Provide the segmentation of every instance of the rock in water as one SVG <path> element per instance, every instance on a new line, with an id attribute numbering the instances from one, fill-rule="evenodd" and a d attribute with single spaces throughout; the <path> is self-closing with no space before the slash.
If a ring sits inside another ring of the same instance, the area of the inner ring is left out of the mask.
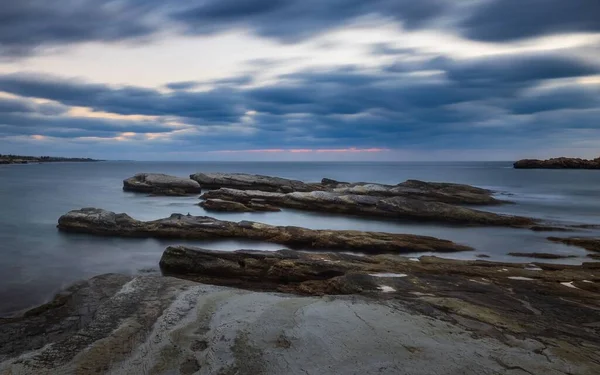
<path id="1" fill-rule="evenodd" d="M 199 203 L 199 205 L 208 211 L 225 212 L 277 212 L 282 210 L 277 207 L 263 203 L 261 200 L 254 200 L 244 203 L 229 201 L 218 199 L 208 199 Z"/>
<path id="2" fill-rule="evenodd" d="M 345 183 L 327 179 L 323 179 L 321 185 L 328 188 L 330 191 L 342 194 L 351 194 L 390 197 L 401 197 L 453 204 L 478 205 L 493 205 L 507 203 L 497 199 L 492 196 L 493 192 L 489 190 L 468 185 L 449 183 L 441 183 L 427 182 L 416 180 L 408 180 L 397 185 L 390 185 L 360 182 L 358 183 Z"/>
<path id="3" fill-rule="evenodd" d="M 571 158 L 562 157 L 558 158 L 553 158 L 545 160 L 531 159 L 523 159 L 514 163 L 514 168 L 519 169 L 600 169 L 600 158 L 590 159 L 592 160 L 577 158 Z"/>
<path id="4" fill-rule="evenodd" d="M 280 193 L 222 188 L 221 189 L 208 191 L 202 195 L 202 199 L 218 199 L 243 203 L 249 202 L 254 199 L 259 199 L 274 206 L 321 212 L 344 213 L 365 216 L 387 217 L 397 219 L 476 225 L 526 227 L 535 225 L 535 220 L 523 217 L 501 215 L 448 204 L 444 203 L 398 196 L 386 197 L 370 195 L 348 194 L 324 191 Z"/>
<path id="5" fill-rule="evenodd" d="M 156 195 L 178 195 L 197 194 L 201 192 L 201 187 L 196 181 L 186 178 L 171 176 L 163 174 L 140 173 L 123 181 L 123 190 L 128 191 L 150 193 Z"/>
<path id="6" fill-rule="evenodd" d="M 294 248 L 310 250 L 353 251 L 368 253 L 440 252 L 452 252 L 473 250 L 469 247 L 452 242 L 432 237 L 404 234 L 342 230 L 317 230 L 288 226 L 275 226 L 249 221 L 234 222 L 218 220 L 210 217 L 174 214 L 167 218 L 145 222 L 136 220 L 127 215 L 93 208 L 70 211 L 59 218 L 58 226 L 59 230 L 111 236 L 169 238 L 198 239 L 246 239 L 276 243 Z"/>
<path id="7" fill-rule="evenodd" d="M 212 189 L 226 187 L 244 190 L 257 190 L 273 192 L 282 192 L 309 191 L 316 190 L 314 186 L 305 183 L 301 181 L 269 176 L 247 174 L 243 173 L 198 173 L 190 175 L 190 178 L 198 182 L 203 189 Z"/>
<path id="8" fill-rule="evenodd" d="M 600 238 L 594 237 L 548 237 L 547 239 L 553 242 L 560 243 L 571 246 L 577 246 L 583 248 L 587 250 L 596 252 L 600 252 Z"/>

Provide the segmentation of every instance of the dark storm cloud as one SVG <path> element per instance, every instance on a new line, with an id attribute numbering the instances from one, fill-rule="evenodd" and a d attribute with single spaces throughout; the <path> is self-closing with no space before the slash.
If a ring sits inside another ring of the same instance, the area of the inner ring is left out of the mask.
<path id="1" fill-rule="evenodd" d="M 49 45 L 53 46 L 86 41 L 119 41 L 149 35 L 158 29 L 144 18 L 155 10 L 157 2 L 134 0 L 117 1 L 109 0 L 24 0 L 12 1 L 8 0 L 1 3 L 0 10 L 0 56 L 16 56 L 31 53 L 36 47 Z"/>
<path id="2" fill-rule="evenodd" d="M 600 1 L 596 0 L 493 0 L 489 1 L 482 1 L 465 20 L 460 26 L 464 31 L 466 36 L 472 39 L 495 42 L 501 42 L 551 34 L 574 32 L 600 32 Z"/>
<path id="3" fill-rule="evenodd" d="M 596 123 L 590 111 L 598 109 L 598 85 L 577 86 L 571 79 L 600 73 L 600 68 L 574 59 L 548 54 L 528 55 L 455 60 L 437 58 L 399 70 L 366 70 L 350 66 L 327 70 L 302 71 L 281 76 L 272 84 L 248 87 L 243 80 L 230 79 L 240 84 L 215 85 L 213 89 L 199 92 L 180 90 L 170 92 L 134 87 L 115 87 L 65 79 L 19 74 L 0 75 L 0 90 L 23 97 L 52 100 L 60 106 L 82 106 L 95 110 L 127 115 L 159 115 L 160 121 L 173 120 L 182 125 L 186 131 L 169 135 L 178 150 L 193 149 L 198 146 L 213 148 L 345 147 L 349 146 L 393 148 L 429 145 L 456 147 L 475 140 L 480 144 L 486 136 L 490 143 L 508 135 L 527 137 L 540 132 L 541 118 L 547 134 L 575 127 L 588 128 Z M 39 134 L 66 137 L 83 133 L 112 135 L 128 131 L 139 133 L 168 132 L 174 130 L 158 122 L 126 122 L 114 120 L 72 118 L 64 115 L 43 115 L 41 108 L 18 101 L 0 102 L 0 123 L 18 133 L 17 127 L 28 128 L 23 134 Z M 569 118 L 578 118 L 578 123 L 567 124 Z M 421 73 L 433 70 L 438 73 L 430 75 Z M 547 113 L 553 113 L 555 117 L 547 118 Z"/>
<path id="4" fill-rule="evenodd" d="M 509 83 L 526 83 L 538 80 L 576 77 L 596 74 L 600 72 L 600 65 L 594 65 L 572 58 L 555 54 L 524 54 L 522 55 L 494 56 L 463 61 L 457 61 L 443 58 L 434 61 L 428 66 L 447 71 L 448 78 L 473 85 L 485 85 Z"/>
<path id="5" fill-rule="evenodd" d="M 168 88 L 174 90 L 185 90 L 192 89 L 200 85 L 200 82 L 194 81 L 182 81 L 178 82 L 172 82 L 165 85 Z"/>
<path id="6" fill-rule="evenodd" d="M 258 35 L 286 42 L 292 42 L 312 37 L 366 16 L 373 16 L 400 23 L 407 29 L 437 27 L 460 33 L 470 39 L 499 42 L 559 33 L 600 31 L 600 3 L 596 0 L 487 0 L 465 3 L 448 0 L 191 0 L 170 0 L 166 1 L 148 0 L 21 0 L 17 1 L 4 1 L 0 9 L 0 57 L 18 57 L 32 54 L 40 47 L 64 46 L 73 43 L 93 41 L 112 42 L 141 40 L 160 32 L 177 30 L 190 34 L 206 34 L 233 29 L 249 30 Z M 376 52 L 383 54 L 404 52 L 381 45 Z"/>
<path id="7" fill-rule="evenodd" d="M 188 9 L 171 14 L 173 19 L 186 25 L 188 32 L 202 34 L 238 27 L 250 28 L 259 35 L 284 41 L 291 42 L 318 34 L 324 31 L 344 24 L 361 16 L 376 15 L 401 21 L 406 28 L 417 28 L 436 16 L 443 14 L 451 2 L 444 0 L 423 0 L 419 1 L 407 0 L 330 0 L 326 1 L 320 0 L 207 0 Z"/>
<path id="8" fill-rule="evenodd" d="M 196 118 L 202 119 L 208 122 L 230 122 L 235 121 L 245 112 L 238 103 L 239 99 L 237 93 L 229 89 L 217 89 L 205 92 L 196 92 L 176 91 L 172 93 L 163 94 L 155 90 L 128 86 L 120 88 L 112 88 L 106 85 L 85 83 L 73 80 L 66 80 L 55 77 L 45 77 L 14 74 L 0 76 L 0 90 L 25 97 L 40 98 L 57 101 L 65 105 L 89 107 L 95 110 L 125 115 L 176 116 Z"/>

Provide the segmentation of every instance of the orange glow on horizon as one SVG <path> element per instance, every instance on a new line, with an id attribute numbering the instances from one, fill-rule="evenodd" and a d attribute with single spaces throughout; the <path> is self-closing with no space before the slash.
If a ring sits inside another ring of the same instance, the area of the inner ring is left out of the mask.
<path id="1" fill-rule="evenodd" d="M 363 149 L 359 148 L 351 147 L 349 148 L 327 149 L 261 149 L 239 150 L 226 150 L 212 151 L 212 153 L 289 153 L 355 153 L 368 153 L 385 152 L 390 151 L 390 149 L 384 148 L 365 148 Z"/>

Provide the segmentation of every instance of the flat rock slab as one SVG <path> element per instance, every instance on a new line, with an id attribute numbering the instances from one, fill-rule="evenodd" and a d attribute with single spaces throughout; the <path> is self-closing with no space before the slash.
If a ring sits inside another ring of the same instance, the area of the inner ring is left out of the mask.
<path id="1" fill-rule="evenodd" d="M 191 179 L 198 182 L 204 189 L 212 189 L 216 188 L 227 187 L 244 190 L 257 190 L 275 192 L 313 191 L 315 187 L 301 181 L 288 179 L 277 177 L 239 173 L 198 173 L 190 175 Z"/>
<path id="2" fill-rule="evenodd" d="M 219 199 L 208 199 L 200 202 L 199 205 L 207 211 L 224 212 L 279 212 L 281 209 L 272 205 L 266 204 L 260 200 L 253 200 L 244 203 Z"/>
<path id="3" fill-rule="evenodd" d="M 163 174 L 140 173 L 123 181 L 123 190 L 128 191 L 150 193 L 156 195 L 178 195 L 197 194 L 201 192 L 201 187 L 196 181 L 186 178 L 177 177 Z"/>
<path id="4" fill-rule="evenodd" d="M 429 221 L 442 223 L 493 226 L 531 227 L 535 225 L 536 221 L 529 218 L 497 214 L 444 203 L 398 196 L 390 197 L 322 191 L 283 193 L 277 193 L 252 190 L 243 190 L 223 188 L 206 192 L 202 195 L 202 199 L 218 199 L 243 203 L 258 199 L 275 206 L 313 211 L 329 212 L 409 220 Z"/>
<path id="5" fill-rule="evenodd" d="M 573 288 L 564 287 L 563 300 L 531 291 L 524 294 L 518 286 L 509 299 L 504 289 L 459 278 L 460 287 L 450 287 L 455 279 L 448 278 L 440 290 L 419 295 L 415 290 L 405 290 L 406 297 L 395 297 L 384 291 L 372 296 L 350 296 L 302 297 L 286 294 L 266 293 L 199 284 L 190 281 L 160 276 L 132 277 L 112 274 L 99 276 L 71 287 L 49 304 L 18 318 L 0 320 L 0 374 L 36 375 L 41 374 L 230 374 L 253 375 L 308 374 L 320 375 L 335 374 L 420 374 L 424 375 L 457 374 L 473 375 L 498 374 L 597 375 L 600 371 L 597 314 L 592 308 L 598 301 L 582 301 Z"/>
<path id="6" fill-rule="evenodd" d="M 368 195 L 390 197 L 404 197 L 429 201 L 440 202 L 452 204 L 479 205 L 495 205 L 507 202 L 496 199 L 492 196 L 493 192 L 489 190 L 462 184 L 428 182 L 417 180 L 408 180 L 402 183 L 395 185 L 390 185 L 360 182 L 358 183 L 351 183 L 335 182 L 329 179 L 323 179 L 322 184 L 329 187 L 331 191 L 344 194 L 349 194 Z"/>
<path id="7" fill-rule="evenodd" d="M 407 258 L 390 255 L 360 256 L 335 253 L 309 253 L 290 250 L 270 251 L 243 250 L 233 251 L 217 251 L 185 246 L 171 246 L 166 249 L 160 261 L 161 269 L 166 273 L 206 283 L 262 290 L 275 290 L 314 295 L 331 294 L 350 294 L 381 290 L 381 281 L 385 279 L 390 292 L 405 293 L 408 284 L 411 291 L 430 293 L 433 275 L 482 278 L 500 285 L 510 283 L 512 279 L 535 281 L 535 287 L 545 286 L 549 289 L 563 289 L 559 282 L 575 282 L 582 285 L 580 290 L 597 291 L 599 286 L 593 283 L 600 280 L 600 263 L 585 263 L 579 266 L 537 263 L 533 265 L 527 264 L 453 260 L 424 256 L 416 262 Z M 415 276 L 421 280 L 414 285 Z M 404 279 L 411 274 L 413 279 Z"/>
<path id="8" fill-rule="evenodd" d="M 391 197 L 403 197 L 455 204 L 488 205 L 506 203 L 493 197 L 493 192 L 489 190 L 462 184 L 427 182 L 416 180 L 409 180 L 396 185 L 390 185 L 366 182 L 348 183 L 325 178 L 319 183 L 306 183 L 301 181 L 269 176 L 240 173 L 196 173 L 189 177 L 196 181 L 205 189 L 211 189 L 228 188 L 242 190 L 252 190 L 281 193 L 323 191 L 328 191 L 346 194 Z"/>
<path id="9" fill-rule="evenodd" d="M 167 218 L 146 222 L 136 220 L 127 215 L 94 208 L 83 208 L 85 209 L 71 211 L 59 218 L 58 225 L 59 230 L 111 236 L 168 238 L 197 239 L 247 239 L 281 244 L 293 248 L 338 251 L 352 251 L 368 253 L 382 253 L 386 252 L 397 253 L 420 252 L 452 252 L 473 250 L 469 247 L 449 241 L 426 236 L 345 230 L 317 230 L 288 226 L 275 226 L 249 221 L 234 222 L 218 220 L 210 217 L 174 214 Z"/>

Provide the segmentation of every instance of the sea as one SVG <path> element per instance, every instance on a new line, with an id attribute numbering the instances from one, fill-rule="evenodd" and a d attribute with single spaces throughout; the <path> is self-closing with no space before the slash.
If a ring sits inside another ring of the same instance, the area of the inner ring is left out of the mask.
<path id="1" fill-rule="evenodd" d="M 351 182 L 361 181 L 396 184 L 408 179 L 469 184 L 494 190 L 500 199 L 511 200 L 514 204 L 477 208 L 499 213 L 529 216 L 557 223 L 580 224 L 600 224 L 600 171 L 586 170 L 515 170 L 510 162 L 177 162 L 149 162 L 108 161 L 89 163 L 56 163 L 0 166 L 0 316 L 8 316 L 48 301 L 59 291 L 80 280 L 104 273 L 134 274 L 159 271 L 157 262 L 168 245 L 185 244 L 220 250 L 252 249 L 271 250 L 282 249 L 282 245 L 242 241 L 197 241 L 113 238 L 59 232 L 56 227 L 58 218 L 72 209 L 95 207 L 128 214 L 136 219 L 151 220 L 166 217 L 173 213 L 211 216 L 230 221 L 251 220 L 276 225 L 291 225 L 317 229 L 350 229 L 415 234 L 433 236 L 472 246 L 476 251 L 441 255 L 459 259 L 476 259 L 477 255 L 486 254 L 490 260 L 518 262 L 529 262 L 535 259 L 507 256 L 508 252 L 545 252 L 577 256 L 573 258 L 543 261 L 576 264 L 591 260 L 584 249 L 549 242 L 546 237 L 552 235 L 593 236 L 600 235 L 600 231 L 589 230 L 573 233 L 545 233 L 513 228 L 467 227 L 360 218 L 343 215 L 286 210 L 275 213 L 207 213 L 199 205 L 198 197 L 156 197 L 122 191 L 122 180 L 140 172 L 163 173 L 184 177 L 197 172 L 238 172 L 276 176 L 312 182 L 320 181 L 324 177 Z M 417 257 L 424 254 L 416 253 L 406 256 Z"/>

